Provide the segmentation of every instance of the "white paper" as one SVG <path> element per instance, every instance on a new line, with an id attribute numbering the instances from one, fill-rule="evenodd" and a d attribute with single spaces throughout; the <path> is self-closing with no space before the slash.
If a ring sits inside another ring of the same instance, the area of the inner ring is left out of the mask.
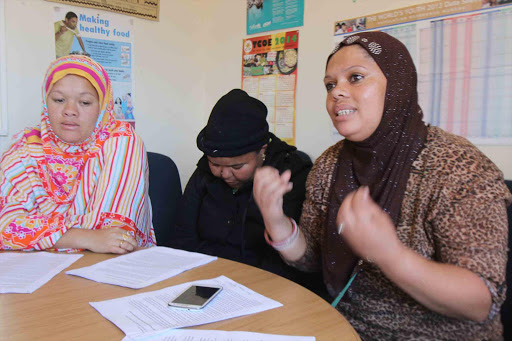
<path id="1" fill-rule="evenodd" d="M 146 249 L 131 253 L 104 261 L 88 267 L 67 271 L 66 274 L 80 276 L 94 281 L 137 289 L 145 287 L 174 276 L 180 273 L 205 264 L 217 259 L 216 257 L 164 247 L 153 247 Z"/>
<path id="2" fill-rule="evenodd" d="M 182 284 L 151 292 L 138 294 L 111 300 L 90 303 L 99 313 L 117 326 L 128 336 L 135 338 L 153 335 L 157 332 L 172 329 L 205 324 L 245 315 L 256 313 L 282 306 L 279 302 L 267 298 L 224 276 L 208 280 L 201 280 Z M 167 303 L 174 299 L 192 284 L 205 285 L 218 285 L 224 288 L 205 308 L 198 310 L 191 310 L 169 307 Z"/>
<path id="3" fill-rule="evenodd" d="M 203 341 L 315 341 L 316 337 L 306 336 L 290 336 L 239 331 L 200 330 L 187 329 L 185 330 L 171 330 L 158 333 L 152 336 L 148 336 L 140 338 L 125 337 L 122 341 Z"/>
<path id="4" fill-rule="evenodd" d="M 29 252 L 9 251 L 0 253 L 0 293 L 32 293 L 47 282 L 56 275 L 83 256 L 82 254 L 60 254 L 45 252 Z"/>

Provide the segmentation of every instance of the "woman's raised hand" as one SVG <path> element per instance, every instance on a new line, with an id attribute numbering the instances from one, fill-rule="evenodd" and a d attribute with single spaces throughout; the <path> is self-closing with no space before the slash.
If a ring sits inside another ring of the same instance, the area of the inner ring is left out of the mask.
<path id="1" fill-rule="evenodd" d="M 292 189 L 293 185 L 290 181 L 291 171 L 287 170 L 280 175 L 278 170 L 272 167 L 266 166 L 256 170 L 254 178 L 253 192 L 255 200 L 261 212 L 266 224 L 267 229 L 271 226 L 278 225 L 287 219 L 283 211 L 283 196 Z"/>
<path id="2" fill-rule="evenodd" d="M 283 207 L 283 196 L 288 192 L 292 190 L 293 185 L 290 181 L 291 175 L 291 171 L 287 170 L 280 175 L 277 169 L 270 167 L 263 167 L 256 170 L 253 187 L 254 198 L 262 214 L 265 224 L 265 228 L 272 241 L 278 243 L 288 240 L 286 248 L 280 248 L 279 251 L 282 257 L 291 261 L 299 260 L 303 255 L 306 249 L 306 242 L 304 236 L 299 229 L 298 234 L 295 239 L 290 239 L 293 234 L 293 225 L 291 220 L 284 214 Z"/>
<path id="3" fill-rule="evenodd" d="M 370 196 L 369 190 L 367 186 L 363 186 L 346 197 L 339 209 L 336 222 L 338 227 L 342 224 L 341 230 L 341 235 L 350 246 L 355 253 L 364 260 L 374 262 L 378 265 L 382 262 L 389 261 L 393 259 L 395 253 L 400 251 L 403 247 L 397 236 L 396 229 L 389 215 L 384 211 L 378 205 Z"/>

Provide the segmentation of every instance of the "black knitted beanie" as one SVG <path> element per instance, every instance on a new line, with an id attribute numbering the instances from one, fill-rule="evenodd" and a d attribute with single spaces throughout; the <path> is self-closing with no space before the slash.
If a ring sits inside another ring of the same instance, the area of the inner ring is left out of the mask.
<path id="1" fill-rule="evenodd" d="M 199 134 L 197 138 L 197 147 L 208 156 L 217 157 L 230 157 L 239 156 L 253 151 L 257 151 L 269 141 L 269 127 L 266 119 L 267 113 L 267 109 L 264 103 L 257 99 L 249 96 L 245 91 L 238 89 L 233 89 L 219 100 L 215 105 L 210 115 L 207 125 Z"/>

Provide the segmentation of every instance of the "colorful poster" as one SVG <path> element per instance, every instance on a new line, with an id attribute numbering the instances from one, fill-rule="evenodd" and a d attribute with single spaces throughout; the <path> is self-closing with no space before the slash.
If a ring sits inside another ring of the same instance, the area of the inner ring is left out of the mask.
<path id="1" fill-rule="evenodd" d="M 132 81 L 133 59 L 133 27 L 132 20 L 118 15 L 86 9 L 77 10 L 68 8 L 56 7 L 55 11 L 54 24 L 56 57 L 71 54 L 86 54 L 102 65 L 106 70 L 112 82 L 114 101 L 114 109 L 117 119 L 135 122 L 135 113 L 133 101 Z"/>
<path id="2" fill-rule="evenodd" d="M 438 126 L 450 132 L 467 138 L 475 144 L 491 144 L 512 145 L 512 124 L 506 122 L 512 122 L 512 99 L 509 95 L 512 91 L 512 45 L 506 42 L 512 41 L 512 0 L 443 0 L 354 19 L 339 21 L 338 23 L 355 23 L 355 30 L 362 29 L 357 26 L 358 20 L 366 23 L 366 29 L 378 29 L 391 35 L 403 42 L 413 57 L 418 73 L 418 89 L 419 101 L 424 113 L 424 120 L 428 123 Z M 349 32 L 339 34 L 335 30 L 334 43 L 340 42 Z"/>
<path id="3" fill-rule="evenodd" d="M 280 30 L 292 27 L 303 26 L 304 8 L 304 0 L 247 0 L 247 35 L 274 30 Z"/>
<path id="4" fill-rule="evenodd" d="M 267 107 L 268 111 L 267 120 L 269 124 L 270 131 L 289 144 L 295 145 L 295 124 L 296 92 L 299 32 L 291 31 L 245 39 L 243 43 L 242 78 L 242 87 L 250 96 L 260 99 Z"/>
<path id="5" fill-rule="evenodd" d="M 369 29 L 415 21 L 472 11 L 512 2 L 512 0 L 440 0 L 432 2 L 379 13 L 363 17 L 342 20 L 335 22 L 334 29 L 334 34 L 341 34 L 354 32 L 360 30 Z"/>
<path id="6" fill-rule="evenodd" d="M 105 10 L 127 15 L 139 17 L 146 19 L 157 21 L 159 20 L 159 4 L 160 0 L 87 0 L 45 0 L 65 4 Z"/>

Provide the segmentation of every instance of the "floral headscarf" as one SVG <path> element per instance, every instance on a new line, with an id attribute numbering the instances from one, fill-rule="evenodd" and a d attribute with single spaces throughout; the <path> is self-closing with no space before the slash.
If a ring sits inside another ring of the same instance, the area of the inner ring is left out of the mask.
<path id="1" fill-rule="evenodd" d="M 94 156 L 101 148 L 104 142 L 110 135 L 115 124 L 113 109 L 113 98 L 110 78 L 102 66 L 86 56 L 66 56 L 55 60 L 48 68 L 42 87 L 43 103 L 40 131 L 34 130 L 25 133 L 28 143 L 42 144 L 44 157 L 38 161 L 38 173 L 45 189 L 53 198 L 55 202 L 60 204 L 73 202 L 82 174 L 82 169 L 88 158 Z M 83 142 L 74 144 L 68 143 L 59 138 L 52 129 L 48 113 L 47 98 L 54 84 L 68 75 L 77 75 L 86 78 L 96 90 L 100 101 L 100 112 L 93 133 Z"/>

